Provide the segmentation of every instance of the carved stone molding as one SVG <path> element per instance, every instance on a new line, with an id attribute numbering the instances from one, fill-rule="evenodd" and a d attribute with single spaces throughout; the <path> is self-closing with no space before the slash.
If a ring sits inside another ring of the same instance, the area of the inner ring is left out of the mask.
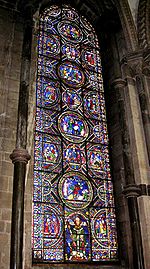
<path id="1" fill-rule="evenodd" d="M 138 52 L 131 53 L 123 57 L 120 62 L 123 73 L 124 78 L 129 77 L 130 77 L 133 79 L 137 76 L 144 74 L 144 75 L 149 76 L 150 76 L 150 48 L 148 48 L 144 51 L 145 50 L 136 51 Z"/>
<path id="2" fill-rule="evenodd" d="M 138 35 L 139 43 L 140 47 L 145 49 L 150 43 L 150 35 L 149 31 L 150 21 L 149 17 L 150 7 L 150 1 L 148 0 L 141 0 L 139 1 L 138 14 L 137 21 L 138 31 Z"/>
<path id="3" fill-rule="evenodd" d="M 123 79 L 119 78 L 114 80 L 111 82 L 111 84 L 114 89 L 123 88 L 126 86 L 126 81 Z"/>
<path id="4" fill-rule="evenodd" d="M 149 47 L 144 51 L 143 56 L 143 74 L 147 75 L 145 76 L 150 76 L 150 47 Z"/>
<path id="5" fill-rule="evenodd" d="M 137 197 L 141 195 L 141 189 L 138 185 L 134 184 L 128 184 L 128 185 L 124 187 L 123 194 L 124 194 L 126 198 Z"/>
<path id="6" fill-rule="evenodd" d="M 126 41 L 126 46 L 127 44 L 128 51 L 133 51 L 137 49 L 138 45 L 138 41 L 137 34 L 133 19 L 129 5 L 128 1 L 127 0 L 123 0 L 121 1 L 115 0 L 115 2 L 118 12 L 120 15 L 120 19 L 124 33 Z"/>
<path id="7" fill-rule="evenodd" d="M 130 53 L 125 56 L 121 59 L 120 63 L 122 67 L 123 72 L 125 77 L 128 76 L 132 77 L 130 78 L 135 78 L 136 75 L 142 74 L 143 57 L 143 51 L 137 51 L 133 53 Z"/>
<path id="8" fill-rule="evenodd" d="M 28 161 L 32 158 L 31 157 L 26 149 L 20 148 L 15 148 L 17 149 L 13 150 L 12 154 L 10 156 L 11 161 L 12 159 L 12 163 L 21 162 L 26 163 L 27 165 Z"/>
<path id="9" fill-rule="evenodd" d="M 141 189 L 141 195 L 144 196 L 150 196 L 150 185 L 145 184 L 141 184 L 139 185 Z"/>
<path id="10" fill-rule="evenodd" d="M 34 15 L 33 18 L 33 33 L 34 35 L 38 35 L 39 30 L 39 26 L 40 18 L 39 10 L 37 10 Z"/>
<path id="11" fill-rule="evenodd" d="M 147 76 L 150 76 L 150 47 L 149 47 L 145 50 L 141 50 L 134 53 L 128 55 L 121 60 L 121 65 L 126 64 L 126 73 L 132 77 L 132 78 L 138 76 L 136 75 L 141 75 L 143 74 Z"/>
<path id="12" fill-rule="evenodd" d="M 141 60 L 139 56 L 138 60 L 137 58 L 135 59 L 129 59 L 128 61 L 128 65 L 129 71 L 132 77 L 135 77 L 137 75 L 142 74 L 142 58 Z"/>

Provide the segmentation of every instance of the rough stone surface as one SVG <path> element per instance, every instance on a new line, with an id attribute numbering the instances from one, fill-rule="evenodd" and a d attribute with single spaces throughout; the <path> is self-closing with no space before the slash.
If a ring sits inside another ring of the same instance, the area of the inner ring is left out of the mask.
<path id="1" fill-rule="evenodd" d="M 0 8 L 0 74 L 0 140 L 0 265 L 1 269 L 8 269 L 9 267 L 10 236 L 11 228 L 11 219 L 12 197 L 12 190 L 13 166 L 9 157 L 10 154 L 15 147 L 16 137 L 17 118 L 19 86 L 20 68 L 21 45 L 22 41 L 22 27 L 19 22 L 20 26 L 18 27 L 14 19 L 11 11 L 7 11 L 4 9 Z"/>

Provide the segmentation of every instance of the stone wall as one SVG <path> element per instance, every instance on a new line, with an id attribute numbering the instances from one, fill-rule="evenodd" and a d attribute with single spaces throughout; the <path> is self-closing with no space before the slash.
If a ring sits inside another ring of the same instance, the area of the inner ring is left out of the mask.
<path id="1" fill-rule="evenodd" d="M 20 62 L 22 43 L 22 24 L 15 22 L 16 15 L 11 12 L 13 11 L 7 11 L 3 9 L 0 9 L 0 76 L 0 142 L 0 268 L 5 269 L 9 268 L 10 235 L 11 227 L 12 188 L 13 184 L 12 177 L 13 179 L 13 166 L 9 157 L 10 154 L 15 147 L 16 135 L 17 118 L 18 100 L 20 73 Z"/>

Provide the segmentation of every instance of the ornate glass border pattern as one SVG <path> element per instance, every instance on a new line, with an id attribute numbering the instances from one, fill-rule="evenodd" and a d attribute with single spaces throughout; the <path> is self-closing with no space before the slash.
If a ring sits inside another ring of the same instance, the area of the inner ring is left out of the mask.
<path id="1" fill-rule="evenodd" d="M 110 169 L 106 115 L 99 45 L 95 31 L 85 18 L 78 15 L 75 9 L 65 5 L 59 6 L 54 5 L 45 10 L 41 16 L 38 43 L 38 69 L 36 89 L 36 110 L 34 152 L 34 177 L 33 200 L 33 226 L 32 239 L 33 263 L 92 263 L 117 260 L 117 245 L 116 222 L 113 193 L 113 187 Z"/>

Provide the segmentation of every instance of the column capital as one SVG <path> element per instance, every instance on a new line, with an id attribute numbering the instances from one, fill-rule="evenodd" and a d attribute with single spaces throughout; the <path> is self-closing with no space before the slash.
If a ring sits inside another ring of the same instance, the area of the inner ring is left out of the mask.
<path id="1" fill-rule="evenodd" d="M 143 50 L 137 51 L 133 53 L 128 54 L 121 59 L 120 63 L 122 67 L 122 70 L 124 70 L 124 75 L 125 77 L 129 77 L 133 79 L 134 78 L 139 75 L 143 75 L 150 76 L 150 46 Z"/>
<path id="2" fill-rule="evenodd" d="M 28 161 L 32 158 L 31 157 L 26 149 L 21 148 L 17 148 L 13 150 L 12 154 L 10 154 L 10 158 L 12 161 L 12 163 L 21 162 L 26 163 L 27 165 Z"/>
<path id="3" fill-rule="evenodd" d="M 111 84 L 114 89 L 121 88 L 125 87 L 126 85 L 126 81 L 125 80 L 121 78 L 116 78 L 118 79 L 113 80 Z"/>
<path id="4" fill-rule="evenodd" d="M 137 197 L 141 195 L 141 189 L 138 185 L 134 184 L 129 184 L 125 186 L 123 192 L 122 192 L 125 196 L 126 198 Z"/>

